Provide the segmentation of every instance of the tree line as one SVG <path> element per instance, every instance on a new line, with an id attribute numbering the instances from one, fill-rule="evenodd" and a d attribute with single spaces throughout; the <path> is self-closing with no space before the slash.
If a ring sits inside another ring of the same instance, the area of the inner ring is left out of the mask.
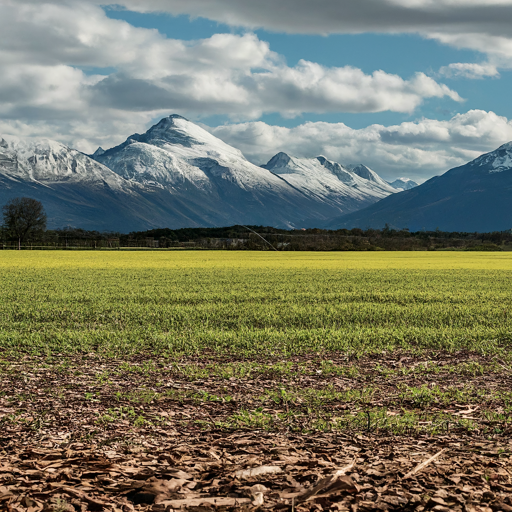
<path id="1" fill-rule="evenodd" d="M 439 230 L 411 232 L 406 229 L 395 229 L 387 225 L 382 229 L 352 229 L 326 230 L 317 228 L 294 230 L 288 230 L 264 226 L 242 226 L 170 229 L 166 228 L 126 233 L 92 231 L 70 227 L 46 231 L 47 217 L 41 202 L 31 198 L 14 198 L 2 207 L 3 217 L 2 235 L 3 241 L 15 242 L 20 250 L 24 242 L 59 248 L 111 248 L 130 247 L 163 248 L 183 247 L 211 249 L 258 250 L 272 250 L 348 251 L 405 250 L 512 250 L 512 230 L 491 233 L 445 232 Z"/>

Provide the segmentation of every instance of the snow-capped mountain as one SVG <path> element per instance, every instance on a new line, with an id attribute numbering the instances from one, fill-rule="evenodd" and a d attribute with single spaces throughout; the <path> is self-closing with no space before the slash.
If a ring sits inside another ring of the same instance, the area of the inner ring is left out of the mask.
<path id="1" fill-rule="evenodd" d="M 469 164 L 470 165 L 475 168 L 479 168 L 484 174 L 486 173 L 493 174 L 512 170 L 512 142 L 508 142 L 497 149 L 497 150 L 479 157 Z"/>
<path id="2" fill-rule="evenodd" d="M 15 182 L 29 182 L 48 185 L 62 183 L 81 183 L 91 187 L 104 187 L 117 191 L 129 192 L 130 188 L 126 182 L 115 173 L 79 152 L 54 141 L 46 139 L 25 139 L 9 136 L 2 136 L 0 140 L 0 163 L 2 170 L 2 177 Z"/>
<path id="3" fill-rule="evenodd" d="M 199 126 L 180 116 L 174 115 L 163 119 L 145 133 L 132 135 L 122 145 L 106 150 L 100 148 L 90 157 L 54 141 L 0 137 L 0 201 L 23 195 L 42 200 L 48 215 L 50 228 L 71 225 L 91 229 L 108 229 L 124 231 L 149 229 L 155 227 L 185 227 L 248 224 L 272 225 L 278 227 L 304 227 L 315 226 L 331 218 L 357 210 L 397 191 L 364 165 L 348 169 L 323 157 L 308 159 L 293 158 L 283 154 L 276 155 L 266 166 L 259 167 L 248 161 L 240 151 L 228 145 Z"/>
<path id="4" fill-rule="evenodd" d="M 438 228 L 447 231 L 488 232 L 512 229 L 512 141 L 491 152 L 483 155 L 465 165 L 450 170 L 440 176 L 434 177 L 419 186 L 388 197 L 375 204 L 356 212 L 335 219 L 324 225 L 333 229 L 340 228 L 367 227 L 382 228 L 386 224 L 396 228 L 408 228 L 412 230 L 434 230 Z"/>
<path id="5" fill-rule="evenodd" d="M 389 185 L 390 186 L 397 191 L 409 190 L 419 185 L 411 179 L 404 177 L 398 178 L 391 183 L 384 180 L 374 171 L 363 164 L 358 165 L 351 165 L 347 167 L 350 171 L 360 176 L 361 177 L 379 184 L 384 188 L 389 189 Z"/>
<path id="6" fill-rule="evenodd" d="M 390 184 L 384 180 L 374 171 L 368 167 L 362 164 L 352 165 L 347 166 L 348 170 L 362 178 L 378 185 L 382 190 L 390 191 Z"/>
<path id="7" fill-rule="evenodd" d="M 418 183 L 417 183 L 411 179 L 403 177 L 400 177 L 390 183 L 391 186 L 396 189 L 401 191 L 405 190 L 409 190 L 418 186 Z"/>
<path id="8" fill-rule="evenodd" d="M 259 167 L 248 161 L 240 151 L 228 145 L 199 126 L 180 116 L 173 115 L 163 119 L 144 134 L 134 134 L 122 144 L 105 152 L 97 151 L 93 157 L 127 180 L 143 186 L 148 192 L 159 193 L 162 201 L 172 202 L 178 199 L 189 206 L 201 216 L 203 225 L 248 223 L 290 227 L 297 227 L 315 221 L 354 211 L 396 191 L 386 183 L 374 183 L 364 179 L 321 156 L 317 159 L 294 159 L 293 169 L 279 164 L 279 154 L 265 166 Z"/>
<path id="9" fill-rule="evenodd" d="M 153 208 L 138 192 L 136 188 L 112 171 L 79 152 L 54 141 L 43 139 L 23 139 L 4 135 L 0 137 L 0 203 L 4 203 L 15 197 L 24 196 L 32 197 L 42 201 L 48 216 L 49 225 L 55 227 L 74 225 L 89 229 L 121 229 L 127 223 L 141 227 L 146 225 L 152 219 Z"/>
<path id="10" fill-rule="evenodd" d="M 200 127 L 180 116 L 174 115 L 162 120 L 143 134 L 132 135 L 122 144 L 95 156 L 96 160 L 105 165 L 129 182 L 142 186 L 146 194 L 150 194 L 154 201 L 173 209 L 187 208 L 195 216 L 193 225 L 225 225 L 245 223 L 292 227 L 300 224 L 305 217 L 305 212 L 311 212 L 314 217 L 328 218 L 332 210 L 308 197 L 277 176 L 247 161 L 240 151 L 226 144 Z"/>
<path id="11" fill-rule="evenodd" d="M 143 135 L 135 134 L 128 138 L 126 142 L 94 157 L 99 161 L 127 180 L 133 181 L 146 185 L 176 191 L 179 186 L 185 184 L 210 193 L 214 191 L 217 185 L 224 186 L 228 183 L 233 184 L 246 191 L 273 191 L 285 194 L 290 192 L 290 188 L 282 180 L 247 161 L 240 151 L 226 144 L 200 127 L 180 116 L 174 115 L 163 119 Z"/>
<path id="12" fill-rule="evenodd" d="M 282 152 L 272 158 L 267 164 L 262 167 L 281 177 L 290 184 L 309 196 L 337 208 L 341 211 L 356 210 L 373 203 L 397 191 L 375 173 L 366 167 L 361 165 L 352 169 L 344 167 L 338 163 L 329 160 L 322 156 L 310 159 L 292 157 Z M 367 171 L 365 176 L 363 169 Z"/>

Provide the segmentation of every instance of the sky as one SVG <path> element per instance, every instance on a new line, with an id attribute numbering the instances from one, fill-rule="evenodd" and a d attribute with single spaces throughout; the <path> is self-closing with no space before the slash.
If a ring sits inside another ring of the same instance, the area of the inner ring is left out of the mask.
<path id="1" fill-rule="evenodd" d="M 0 0 L 0 134 L 51 138 L 87 153 L 119 144 L 132 134 L 143 132 L 163 117 L 177 112 L 239 149 L 255 164 L 265 163 L 280 150 L 300 158 L 323 155 L 342 164 L 364 163 L 389 180 L 403 176 L 422 181 L 457 166 L 512 140 L 512 0 L 203 0 L 125 0 L 109 5 L 107 0 Z"/>

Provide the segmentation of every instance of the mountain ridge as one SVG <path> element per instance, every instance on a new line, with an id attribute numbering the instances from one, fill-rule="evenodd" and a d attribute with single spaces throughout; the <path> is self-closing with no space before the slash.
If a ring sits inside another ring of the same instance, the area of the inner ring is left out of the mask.
<path id="1" fill-rule="evenodd" d="M 390 185 L 398 190 L 409 190 L 418 186 L 418 183 L 417 183 L 411 179 L 403 177 L 401 177 L 396 179 L 392 182 L 390 182 Z"/>
<path id="2" fill-rule="evenodd" d="M 336 163 L 325 160 L 315 169 L 320 172 L 330 166 L 331 175 L 324 173 L 324 178 L 337 174 L 336 182 L 331 179 L 331 188 L 337 189 L 338 199 L 333 201 L 333 194 L 319 193 L 319 187 L 312 189 L 313 177 L 310 171 L 309 182 L 291 179 L 287 172 L 279 172 L 268 164 L 259 167 L 249 162 L 239 150 L 231 147 L 199 126 L 178 115 L 173 115 L 163 119 L 144 134 L 133 134 L 123 143 L 94 158 L 126 179 L 135 181 L 145 186 L 153 186 L 169 191 L 171 186 L 173 195 L 188 198 L 191 190 L 203 197 L 202 206 L 214 209 L 223 201 L 230 212 L 234 223 L 261 223 L 279 226 L 296 227 L 305 223 L 326 219 L 340 213 L 352 211 L 397 191 L 388 185 L 377 187 L 370 183 L 366 189 L 363 181 Z M 281 153 L 268 163 L 282 159 L 296 162 L 301 160 Z M 353 182 L 358 190 L 351 190 L 339 180 L 342 176 Z M 261 208 L 267 212 L 263 216 Z M 317 162 L 325 157 L 318 157 Z"/>
<path id="3" fill-rule="evenodd" d="M 323 225 L 332 229 L 343 228 L 383 228 L 386 224 L 397 229 L 408 228 L 414 231 L 439 229 L 446 231 L 486 232 L 512 229 L 512 211 L 510 207 L 512 196 L 512 141 L 491 152 L 482 155 L 467 164 L 456 167 L 439 176 L 433 177 L 417 187 L 383 199 L 379 202 L 359 211 L 336 218 Z"/>
<path id="4" fill-rule="evenodd" d="M 49 139 L 35 139 L 0 136 L 0 201 L 6 201 L 14 196 L 28 195 L 42 201 L 48 211 L 49 226 L 73 225 L 91 229 L 139 230 L 167 226 L 175 228 L 243 224 L 273 225 L 277 227 L 313 227 L 338 215 L 354 211 L 397 191 L 379 177 L 369 181 L 339 164 L 322 156 L 312 159 L 301 159 L 283 154 L 279 157 L 293 163 L 293 168 L 285 169 L 286 162 L 270 170 L 263 166 L 259 167 L 249 162 L 239 150 L 230 146 L 199 126 L 178 115 L 172 115 L 161 120 L 144 133 L 131 135 L 122 144 L 108 149 L 98 148 L 93 155 L 87 155 Z"/>
<path id="5" fill-rule="evenodd" d="M 360 176 L 336 162 L 331 161 L 321 155 L 315 158 L 303 158 L 293 157 L 281 151 L 262 167 L 280 176 L 290 184 L 302 190 L 308 189 L 309 193 L 338 208 L 346 208 L 357 209 L 397 191 L 379 177 L 378 180 L 372 181 Z"/>

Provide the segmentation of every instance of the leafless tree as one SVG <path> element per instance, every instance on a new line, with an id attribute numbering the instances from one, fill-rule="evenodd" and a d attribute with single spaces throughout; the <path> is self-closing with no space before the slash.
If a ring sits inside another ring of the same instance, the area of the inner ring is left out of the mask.
<path id="1" fill-rule="evenodd" d="M 42 204 L 40 201 L 30 198 L 23 197 L 13 199 L 3 206 L 3 212 L 4 228 L 14 237 L 18 238 L 18 248 L 20 251 L 22 241 L 29 235 L 46 230 L 46 224 L 47 218 Z"/>

